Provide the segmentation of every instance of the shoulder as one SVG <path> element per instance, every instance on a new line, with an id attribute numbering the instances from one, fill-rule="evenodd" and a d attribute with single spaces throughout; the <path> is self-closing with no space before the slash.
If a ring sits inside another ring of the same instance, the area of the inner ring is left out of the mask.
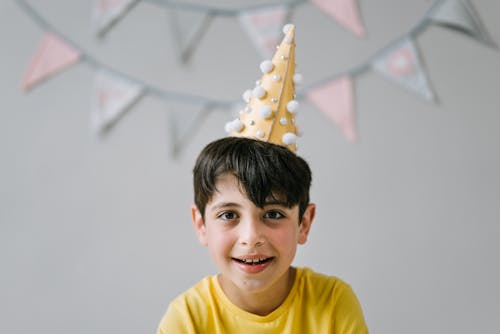
<path id="1" fill-rule="evenodd" d="M 206 277 L 171 301 L 159 325 L 158 333 L 196 333 L 195 329 L 199 324 L 203 324 L 206 320 L 207 315 L 210 309 L 210 305 L 214 299 L 213 292 L 213 277 Z"/>
<path id="2" fill-rule="evenodd" d="M 197 304 L 201 304 L 206 303 L 208 299 L 210 299 L 214 291 L 213 285 L 213 281 L 214 277 L 210 276 L 207 276 L 185 291 L 181 294 L 176 297 L 170 304 L 179 307 L 187 305 L 193 306 Z"/>
<path id="3" fill-rule="evenodd" d="M 316 297 L 321 298 L 321 297 L 326 298 L 332 303 L 336 303 L 348 300 L 352 301 L 357 299 L 353 290 L 348 283 L 338 277 L 316 272 L 309 268 L 305 267 L 303 268 L 297 268 L 298 288 L 304 293 L 309 293 Z"/>
<path id="4" fill-rule="evenodd" d="M 340 278 L 315 272 L 308 268 L 298 268 L 298 292 L 306 303 L 308 308 L 328 316 L 331 320 L 336 333 L 368 333 L 360 304 L 351 286 Z"/>
<path id="5" fill-rule="evenodd" d="M 299 286 L 299 289 L 305 290 L 311 293 L 319 293 L 322 295 L 326 294 L 331 296 L 333 295 L 337 296 L 342 294 L 347 291 L 352 291 L 350 285 L 341 279 L 335 276 L 328 275 L 313 271 L 312 269 L 305 267 L 301 268 L 297 268 L 297 278 Z"/>

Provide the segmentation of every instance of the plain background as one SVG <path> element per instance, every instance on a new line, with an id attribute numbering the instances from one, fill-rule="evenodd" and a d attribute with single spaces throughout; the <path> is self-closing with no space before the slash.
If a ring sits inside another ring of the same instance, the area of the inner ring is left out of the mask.
<path id="1" fill-rule="evenodd" d="M 0 1 L 0 106 L 0 333 L 153 333 L 170 300 L 206 275 L 217 273 L 205 249 L 197 243 L 190 221 L 189 209 L 192 199 L 191 171 L 196 155 L 207 142 L 225 135 L 222 127 L 232 116 L 225 112 L 214 112 L 193 132 L 177 159 L 170 154 L 168 102 L 150 96 L 139 102 L 104 139 L 97 137 L 89 131 L 90 97 L 95 72 L 84 64 L 74 66 L 25 95 L 18 87 L 43 32 L 11 1 Z M 299 248 L 295 264 L 340 277 L 351 284 L 360 299 L 371 333 L 498 333 L 500 228 L 500 53 L 460 33 L 433 25 L 416 39 L 439 103 L 431 104 L 369 71 L 356 79 L 356 108 L 359 143 L 349 144 L 334 125 L 319 111 L 304 100 L 298 123 L 305 134 L 300 140 L 300 154 L 310 162 L 314 175 L 311 199 L 319 205 L 309 242 Z M 236 99 L 261 76 L 257 66 L 262 60 L 235 18 L 219 17 L 212 23 L 189 64 L 181 67 L 175 57 L 165 9 L 147 2 L 140 4 L 101 41 L 94 36 L 90 26 L 91 1 L 42 0 L 30 2 L 53 24 L 88 53 L 116 69 L 161 88 L 227 100 Z M 358 1 L 368 34 L 364 39 L 357 38 L 311 4 L 300 5 L 295 11 L 297 62 L 306 84 L 359 65 L 388 43 L 408 32 L 429 8 L 432 1 Z M 472 1 L 494 41 L 500 43 L 500 2 L 495 0 Z M 249 2 L 217 1 L 218 5 L 235 7 Z"/>

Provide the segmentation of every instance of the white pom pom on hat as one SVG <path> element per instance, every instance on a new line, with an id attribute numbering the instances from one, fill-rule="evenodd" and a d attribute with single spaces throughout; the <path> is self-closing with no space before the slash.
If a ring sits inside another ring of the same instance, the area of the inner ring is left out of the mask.
<path id="1" fill-rule="evenodd" d="M 260 117 L 263 119 L 268 119 L 271 115 L 272 117 L 272 108 L 270 106 L 266 105 L 265 105 L 261 107 L 258 112 Z"/>
<path id="2" fill-rule="evenodd" d="M 244 101 L 248 103 L 249 102 L 252 95 L 252 90 L 248 89 L 242 94 L 242 96 Z"/>
<path id="3" fill-rule="evenodd" d="M 296 114 L 299 108 L 299 104 L 296 100 L 292 100 L 287 103 L 287 109 L 290 113 L 295 114 Z"/>
<path id="4" fill-rule="evenodd" d="M 261 86 L 257 86 L 253 89 L 252 94 L 252 96 L 259 99 L 263 98 L 266 94 L 266 90 Z"/>
<path id="5" fill-rule="evenodd" d="M 289 132 L 288 132 L 284 134 L 282 138 L 283 143 L 287 145 L 291 145 L 296 144 L 297 139 L 297 135 L 293 133 Z"/>
<path id="6" fill-rule="evenodd" d="M 227 133 L 234 132 L 240 132 L 243 130 L 244 126 L 244 124 L 239 120 L 241 119 L 236 119 L 232 121 L 227 123 L 226 122 L 225 129 Z"/>
<path id="7" fill-rule="evenodd" d="M 282 30 L 284 34 L 288 34 L 292 28 L 294 28 L 293 24 L 286 24 L 283 28 Z"/>
<path id="8" fill-rule="evenodd" d="M 273 70 L 274 66 L 271 60 L 264 60 L 260 65 L 261 72 L 265 74 L 271 72 Z"/>
<path id="9" fill-rule="evenodd" d="M 300 73 L 295 73 L 293 77 L 293 82 L 298 85 L 302 83 L 303 77 Z"/>

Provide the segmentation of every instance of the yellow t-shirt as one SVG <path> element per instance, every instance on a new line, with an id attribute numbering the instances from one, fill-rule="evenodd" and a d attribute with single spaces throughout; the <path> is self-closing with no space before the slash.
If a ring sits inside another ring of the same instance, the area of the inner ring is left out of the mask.
<path id="1" fill-rule="evenodd" d="M 296 277 L 290 293 L 279 307 L 266 316 L 261 316 L 247 312 L 237 307 L 226 297 L 219 284 L 216 276 L 207 277 L 176 298 L 169 306 L 159 325 L 157 334 L 208 333 L 267 333 L 307 333 L 364 334 L 368 332 L 360 305 L 354 293 L 349 285 L 339 279 L 314 272 L 308 268 L 297 268 Z"/>

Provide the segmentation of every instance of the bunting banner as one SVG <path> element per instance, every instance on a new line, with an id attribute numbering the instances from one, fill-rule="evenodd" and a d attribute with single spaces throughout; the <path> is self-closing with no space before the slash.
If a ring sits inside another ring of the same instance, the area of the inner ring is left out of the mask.
<path id="1" fill-rule="evenodd" d="M 206 118 L 210 115 L 214 108 L 209 104 L 195 107 L 178 104 L 170 104 L 168 107 L 168 112 L 169 118 L 168 123 L 168 131 L 170 139 L 171 154 L 176 157 L 181 153 L 183 149 L 188 143 Z"/>
<path id="2" fill-rule="evenodd" d="M 479 16 L 471 4 L 468 0 L 447 0 L 439 3 L 429 12 L 428 17 L 437 24 L 456 30 L 476 39 L 490 47 L 496 47 L 496 45 L 486 30 Z"/>
<path id="3" fill-rule="evenodd" d="M 415 43 L 409 38 L 405 38 L 393 46 L 388 48 L 379 56 L 373 60 L 372 65 L 373 69 L 380 74 L 394 82 L 416 93 L 428 101 L 434 101 L 435 96 L 431 89 L 421 61 L 420 61 Z"/>
<path id="4" fill-rule="evenodd" d="M 355 142 L 357 138 L 357 135 L 355 127 L 354 104 L 353 81 L 352 77 L 348 76 L 343 76 L 343 77 L 336 79 L 311 89 L 307 93 L 307 98 L 321 111 L 332 120 L 340 129 L 347 140 L 351 142 Z"/>
<path id="5" fill-rule="evenodd" d="M 56 35 L 51 33 L 45 33 L 42 39 L 34 57 L 29 66 L 22 80 L 22 89 L 26 91 L 29 90 L 39 83 L 58 72 L 78 62 L 81 56 L 80 52 L 66 43 Z"/>
<path id="6" fill-rule="evenodd" d="M 286 6 L 278 6 L 274 7 L 255 10 L 242 13 L 239 17 L 240 23 L 263 58 L 268 59 L 272 57 L 282 37 L 282 27 L 289 21 L 290 15 L 290 9 Z"/>
<path id="7" fill-rule="evenodd" d="M 175 103 L 184 107 L 169 108 L 172 155 L 179 155 L 192 134 L 208 115 L 215 111 L 233 110 L 238 101 L 226 101 L 185 93 L 164 90 L 119 72 L 100 62 L 70 41 L 54 28 L 25 0 L 15 0 L 21 9 L 37 23 L 44 32 L 43 40 L 22 80 L 22 89 L 27 90 L 52 75 L 78 62 L 84 63 L 96 71 L 96 77 L 91 106 L 91 124 L 93 129 L 101 134 L 111 129 L 126 112 L 146 94 L 165 100 L 167 105 Z M 341 72 L 330 74 L 297 90 L 297 100 L 307 99 L 338 126 L 349 142 L 355 142 L 358 137 L 355 124 L 354 80 L 368 71 L 372 70 L 398 85 L 431 102 L 437 102 L 420 57 L 416 39 L 432 24 L 460 31 L 488 45 L 495 45 L 469 1 L 465 0 L 436 0 L 417 24 L 396 40 L 382 47 L 374 54 L 358 65 Z M 245 9 L 233 10 L 219 10 L 204 4 L 193 3 L 185 6 L 179 2 L 144 0 L 171 7 L 173 14 L 171 21 L 180 56 L 185 63 L 199 43 L 212 19 L 219 15 L 236 15 L 253 40 L 260 52 L 269 52 L 276 44 L 275 30 L 292 15 L 293 8 L 306 0 L 288 0 L 285 5 L 277 6 L 275 2 L 267 5 L 254 5 Z M 365 31 L 358 19 L 356 2 L 336 0 L 328 1 L 311 0 L 326 11 L 327 5 L 331 13 L 336 12 L 336 18 L 343 17 L 360 33 Z M 103 5 L 109 15 L 121 5 L 128 8 L 138 1 L 110 1 Z"/>
<path id="8" fill-rule="evenodd" d="M 92 19 L 95 31 L 102 36 L 128 12 L 141 0 L 94 0 L 92 14 Z"/>
<path id="9" fill-rule="evenodd" d="M 128 110 L 137 102 L 143 94 L 143 87 L 134 82 L 126 80 L 105 70 L 101 70 L 96 73 L 93 95 L 91 117 L 91 122 L 93 130 L 99 133 L 103 133 L 109 130 L 124 114 Z"/>
<path id="10" fill-rule="evenodd" d="M 357 0 L 310 0 L 311 2 L 327 14 L 333 17 L 341 26 L 350 31 L 356 35 L 360 37 L 365 35 L 365 29 L 360 18 Z"/>
<path id="11" fill-rule="evenodd" d="M 169 21 L 171 28 L 171 32 L 173 33 L 172 38 L 175 44 L 173 49 L 178 51 L 177 52 L 178 59 L 183 63 L 187 63 L 190 59 L 194 51 L 195 47 L 199 45 L 200 41 L 203 37 L 213 19 L 213 14 L 206 12 L 194 12 L 175 10 L 169 10 Z"/>

